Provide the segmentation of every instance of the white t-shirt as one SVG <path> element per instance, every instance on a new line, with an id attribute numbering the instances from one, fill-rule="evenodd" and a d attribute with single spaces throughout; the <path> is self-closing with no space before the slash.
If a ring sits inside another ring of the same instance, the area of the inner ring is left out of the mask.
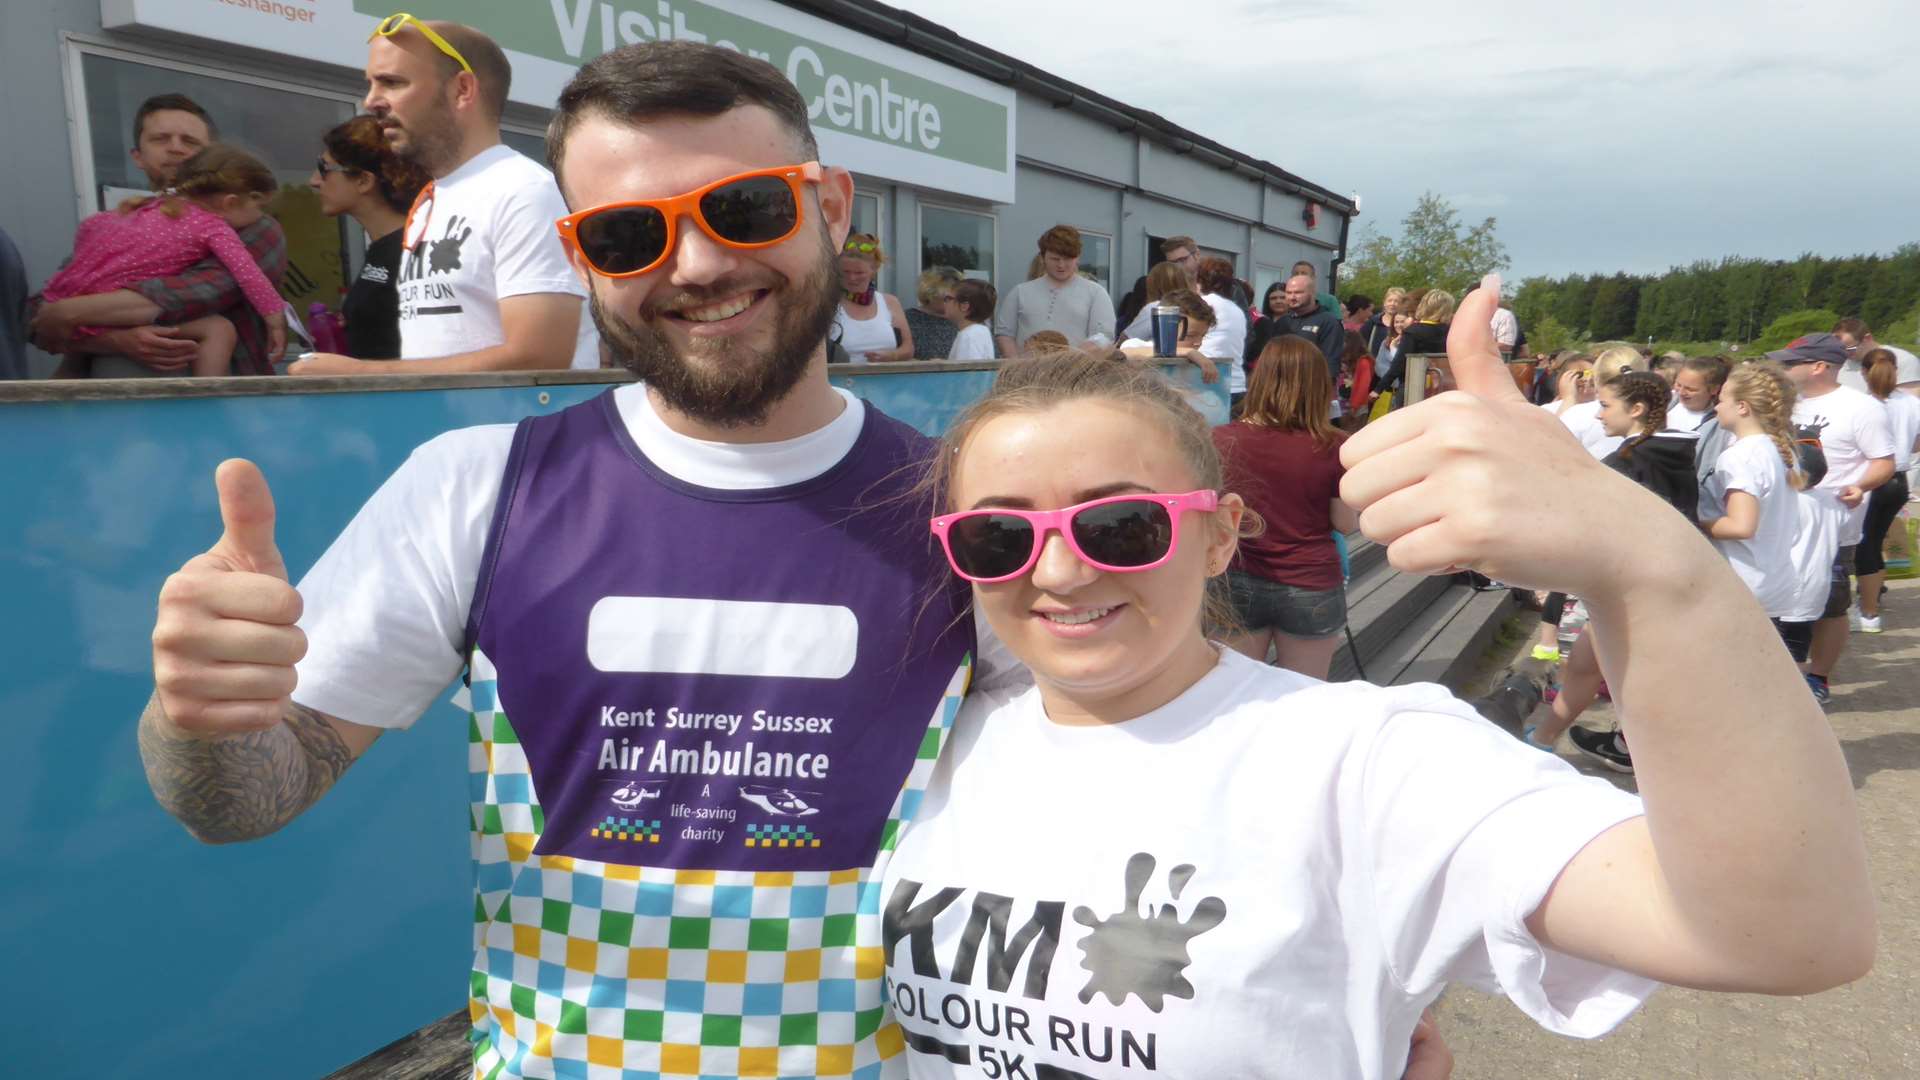
<path id="1" fill-rule="evenodd" d="M 1711 412 L 1696 412 L 1685 407 L 1676 397 L 1669 403 L 1665 431 L 1697 437 L 1697 429 Z"/>
<path id="2" fill-rule="evenodd" d="M 1914 447 L 1916 438 L 1920 438 L 1920 399 L 1908 394 L 1896 391 L 1883 402 L 1888 417 L 1890 432 L 1894 446 L 1895 467 L 1897 472 L 1904 473 L 1911 467 L 1914 459 Z"/>
<path id="3" fill-rule="evenodd" d="M 1793 574 L 1796 584 L 1795 596 L 1787 614 L 1776 617 L 1793 622 L 1811 622 L 1820 619 L 1827 604 L 1833 579 L 1833 568 L 1840 543 L 1840 528 L 1845 519 L 1844 508 L 1834 496 L 1822 489 L 1795 492 L 1796 525 L 1792 551 Z"/>
<path id="4" fill-rule="evenodd" d="M 1600 404 L 1597 399 L 1568 407 L 1559 414 L 1559 418 L 1580 440 L 1583 446 L 1597 459 L 1603 459 L 1624 441 L 1623 437 L 1608 436 L 1599 418 Z"/>
<path id="5" fill-rule="evenodd" d="M 1246 393 L 1246 375 L 1243 364 L 1248 328 L 1246 311 L 1229 299 L 1213 294 L 1203 294 L 1202 298 L 1209 304 L 1215 314 L 1215 323 L 1203 339 L 1199 349 L 1202 354 L 1218 361 L 1228 375 L 1230 394 Z"/>
<path id="6" fill-rule="evenodd" d="M 990 361 L 996 358 L 995 342 L 990 328 L 984 323 L 973 323 L 964 327 L 957 333 L 948 359 L 956 361 Z"/>
<path id="7" fill-rule="evenodd" d="M 970 695 L 919 812 L 886 871 L 881 906 L 889 915 L 891 1005 L 907 1036 L 914 1077 L 1006 1077 L 1005 1061 L 1022 1058 L 1027 1077 L 1048 1066 L 1094 1076 L 1399 1078 L 1419 1012 L 1453 981 L 1503 993 L 1549 1030 L 1592 1037 L 1615 1027 L 1657 987 L 1651 981 L 1543 949 L 1523 925 L 1564 867 L 1596 835 L 1643 812 L 1638 799 L 1519 744 L 1438 687 L 1326 684 L 1226 652 L 1213 670 L 1169 705 L 1121 725 L 1067 728 L 1048 721 L 1036 692 Z"/>
<path id="8" fill-rule="evenodd" d="M 1513 312 L 1504 308 L 1496 310 L 1490 321 L 1494 338 L 1501 349 L 1510 351 L 1515 348 L 1518 337 L 1518 328 L 1517 319 Z"/>
<path id="9" fill-rule="evenodd" d="M 1715 545 L 1772 618 L 1782 618 L 1793 611 L 1799 583 L 1794 571 L 1793 548 L 1798 518 L 1796 491 L 1790 485 L 1787 468 L 1774 441 L 1762 433 L 1737 439 L 1722 452 L 1701 490 L 1701 523 L 1725 515 L 1727 498 L 1731 492 L 1744 492 L 1758 501 L 1759 513 L 1755 535 L 1745 540 L 1713 539 Z"/>
<path id="10" fill-rule="evenodd" d="M 306 606 L 299 624 L 308 636 L 309 652 L 297 666 L 296 699 L 303 705 L 355 723 L 384 728 L 409 727 L 461 671 L 465 659 L 458 654 L 513 435 L 512 424 L 459 428 L 420 445 L 371 498 L 298 584 Z M 716 443 L 689 438 L 670 430 L 655 412 L 643 386 L 634 383 L 613 390 L 619 412 L 636 445 L 654 464 L 683 482 L 716 489 L 743 490 L 789 486 L 822 474 L 846 455 L 860 435 L 865 409 L 844 389 L 845 409 L 826 426 L 795 439 L 769 443 Z"/>
<path id="11" fill-rule="evenodd" d="M 431 201 L 415 215 L 407 239 L 421 238 L 402 254 L 398 283 L 402 358 L 427 359 L 471 352 L 504 343 L 498 302 L 514 296 L 558 293 L 585 299 L 587 293 L 569 263 L 553 223 L 568 212 L 551 173 L 506 145 L 497 145 L 473 157 L 449 175 L 434 182 Z M 599 368 L 599 337 L 583 306 L 570 367 Z"/>
<path id="12" fill-rule="evenodd" d="M 1864 477 L 1874 458 L 1894 458 L 1894 448 L 1885 405 L 1868 394 L 1842 386 L 1816 397 L 1799 397 L 1792 411 L 1792 421 L 1796 426 L 1817 428 L 1829 470 L 1817 489 L 1836 495 L 1835 505 L 1847 514 L 1839 532 L 1842 546 L 1856 544 L 1862 535 L 1867 499 L 1850 509 L 1837 501 L 1838 494 Z"/>

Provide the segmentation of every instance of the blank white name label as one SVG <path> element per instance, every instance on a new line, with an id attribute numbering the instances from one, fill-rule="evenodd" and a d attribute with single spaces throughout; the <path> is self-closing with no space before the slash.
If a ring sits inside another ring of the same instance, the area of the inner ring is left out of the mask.
<path id="1" fill-rule="evenodd" d="M 845 606 L 659 597 L 604 597 L 591 608 L 587 638 L 588 659 L 597 670 L 616 673 L 697 674 L 832 679 L 844 678 L 851 670 L 857 657 L 858 624 L 856 615 Z"/>

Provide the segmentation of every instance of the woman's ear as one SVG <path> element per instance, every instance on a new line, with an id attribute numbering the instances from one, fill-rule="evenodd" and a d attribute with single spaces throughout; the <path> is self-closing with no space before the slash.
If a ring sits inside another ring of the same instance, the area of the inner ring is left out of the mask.
<path id="1" fill-rule="evenodd" d="M 1207 571 L 1209 578 L 1225 572 L 1237 551 L 1248 512 L 1244 499 L 1233 493 L 1226 493 L 1219 498 L 1216 511 L 1210 516 L 1213 527 L 1208 538 Z"/>

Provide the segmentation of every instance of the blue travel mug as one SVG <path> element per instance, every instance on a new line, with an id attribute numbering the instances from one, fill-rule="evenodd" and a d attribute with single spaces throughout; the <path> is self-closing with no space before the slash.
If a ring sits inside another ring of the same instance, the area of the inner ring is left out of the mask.
<path id="1" fill-rule="evenodd" d="M 1185 331 L 1187 321 L 1176 305 L 1156 304 L 1153 312 L 1152 325 L 1154 352 L 1155 357 L 1170 358 L 1178 354 L 1178 344 Z"/>

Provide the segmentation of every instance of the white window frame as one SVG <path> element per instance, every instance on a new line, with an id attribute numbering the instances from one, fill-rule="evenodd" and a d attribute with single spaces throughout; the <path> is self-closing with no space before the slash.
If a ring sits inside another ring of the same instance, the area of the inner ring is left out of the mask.
<path id="1" fill-rule="evenodd" d="M 997 280 L 997 265 L 1001 252 L 999 216 L 995 211 L 948 203 L 919 200 L 916 207 L 916 278 L 930 268 L 920 263 L 924 249 L 925 223 L 925 212 L 928 208 L 986 218 L 992 223 L 993 250 L 988 280 L 997 290 L 1001 288 Z"/>
<path id="2" fill-rule="evenodd" d="M 1111 295 L 1114 290 L 1114 284 L 1112 279 L 1115 275 L 1117 260 L 1117 253 L 1116 238 L 1114 234 L 1098 229 L 1086 228 L 1074 225 L 1084 238 L 1088 236 L 1098 237 L 1106 241 L 1109 249 L 1107 268 L 1110 280 L 1099 284 Z"/>
<path id="3" fill-rule="evenodd" d="M 66 30 L 62 35 L 62 63 L 73 175 L 76 182 L 77 211 L 81 220 L 97 211 L 97 179 L 92 160 L 91 126 L 84 79 L 83 57 L 94 56 L 253 86 L 343 102 L 357 112 L 363 95 L 316 82 L 265 76 L 242 67 L 216 67 L 127 42 L 107 40 Z M 315 132 L 316 146 L 322 133 Z"/>

